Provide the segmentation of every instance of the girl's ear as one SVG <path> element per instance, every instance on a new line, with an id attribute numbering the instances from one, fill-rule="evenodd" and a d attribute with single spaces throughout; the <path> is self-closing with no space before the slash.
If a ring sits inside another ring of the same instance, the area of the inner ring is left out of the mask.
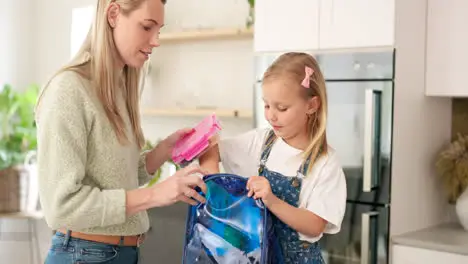
<path id="1" fill-rule="evenodd" d="M 314 114 L 319 109 L 320 105 L 320 101 L 318 96 L 314 96 L 314 97 L 308 99 L 308 103 L 307 114 L 310 115 Z"/>
<path id="2" fill-rule="evenodd" d="M 114 2 L 112 2 L 109 6 L 107 10 L 107 16 L 108 22 L 111 27 L 111 28 L 115 28 L 117 24 L 120 11 L 120 6 Z"/>

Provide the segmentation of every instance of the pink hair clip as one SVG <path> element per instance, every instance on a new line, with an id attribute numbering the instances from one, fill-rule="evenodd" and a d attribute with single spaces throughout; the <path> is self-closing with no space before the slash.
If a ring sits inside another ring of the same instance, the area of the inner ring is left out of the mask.
<path id="1" fill-rule="evenodd" d="M 302 84 L 302 86 L 306 88 L 310 88 L 310 78 L 314 72 L 315 71 L 311 68 L 307 66 L 305 66 L 305 76 L 301 84 Z"/>

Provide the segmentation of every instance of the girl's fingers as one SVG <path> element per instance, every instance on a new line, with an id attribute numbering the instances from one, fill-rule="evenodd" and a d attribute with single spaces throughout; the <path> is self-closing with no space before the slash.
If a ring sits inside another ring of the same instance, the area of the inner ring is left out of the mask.
<path id="1" fill-rule="evenodd" d="M 257 191 L 254 196 L 254 199 L 261 199 L 263 197 L 263 193 L 260 189 L 260 191 Z"/>

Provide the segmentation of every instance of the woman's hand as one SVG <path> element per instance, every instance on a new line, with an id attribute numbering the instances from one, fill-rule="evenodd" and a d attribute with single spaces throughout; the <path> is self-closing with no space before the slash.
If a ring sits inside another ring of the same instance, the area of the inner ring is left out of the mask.
<path id="1" fill-rule="evenodd" d="M 206 186 L 203 180 L 197 175 L 194 173 L 207 174 L 198 166 L 192 165 L 179 170 L 172 176 L 160 183 L 152 187 L 153 191 L 153 198 L 156 202 L 158 206 L 168 206 L 180 201 L 193 205 L 197 205 L 198 202 L 205 203 L 206 199 L 193 188 L 198 187 L 206 194 Z"/>
<path id="2" fill-rule="evenodd" d="M 166 160 L 170 159 L 172 155 L 172 151 L 178 141 L 182 138 L 192 133 L 195 130 L 192 128 L 184 128 L 179 130 L 178 130 L 167 137 L 158 144 L 159 145 L 154 148 L 158 148 L 158 146 L 160 146 L 159 150 L 164 153 L 167 158 Z"/>
<path id="3" fill-rule="evenodd" d="M 265 177 L 261 176 L 253 176 L 248 179 L 247 186 L 247 190 L 249 190 L 248 195 L 251 198 L 253 194 L 254 199 L 262 199 L 263 203 L 268 207 L 277 198 L 273 193 L 269 182 Z"/>
<path id="4" fill-rule="evenodd" d="M 177 131 L 167 137 L 156 145 L 146 156 L 146 169 L 149 174 L 154 174 L 156 170 L 157 170 L 167 161 L 172 158 L 172 151 L 177 141 L 187 135 L 193 132 L 193 128 L 185 128 Z"/>
<path id="5" fill-rule="evenodd" d="M 199 202 L 205 203 L 205 198 L 197 192 L 194 188 L 199 187 L 203 193 L 206 193 L 206 186 L 203 180 L 195 174 L 198 173 L 203 175 L 207 174 L 198 166 L 189 166 L 179 170 L 172 176 L 160 183 L 148 188 L 142 188 L 126 191 L 126 210 L 127 216 L 131 216 L 139 212 L 155 207 L 161 207 L 171 205 L 179 201 L 181 201 L 192 205 L 196 205 Z"/>

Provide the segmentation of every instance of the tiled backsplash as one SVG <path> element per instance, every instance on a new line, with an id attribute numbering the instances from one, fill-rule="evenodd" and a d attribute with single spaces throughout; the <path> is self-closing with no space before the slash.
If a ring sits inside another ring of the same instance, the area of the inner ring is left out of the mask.
<path id="1" fill-rule="evenodd" d="M 452 104 L 452 138 L 456 137 L 457 133 L 468 134 L 468 98 L 456 98 L 458 99 L 453 99 Z"/>

